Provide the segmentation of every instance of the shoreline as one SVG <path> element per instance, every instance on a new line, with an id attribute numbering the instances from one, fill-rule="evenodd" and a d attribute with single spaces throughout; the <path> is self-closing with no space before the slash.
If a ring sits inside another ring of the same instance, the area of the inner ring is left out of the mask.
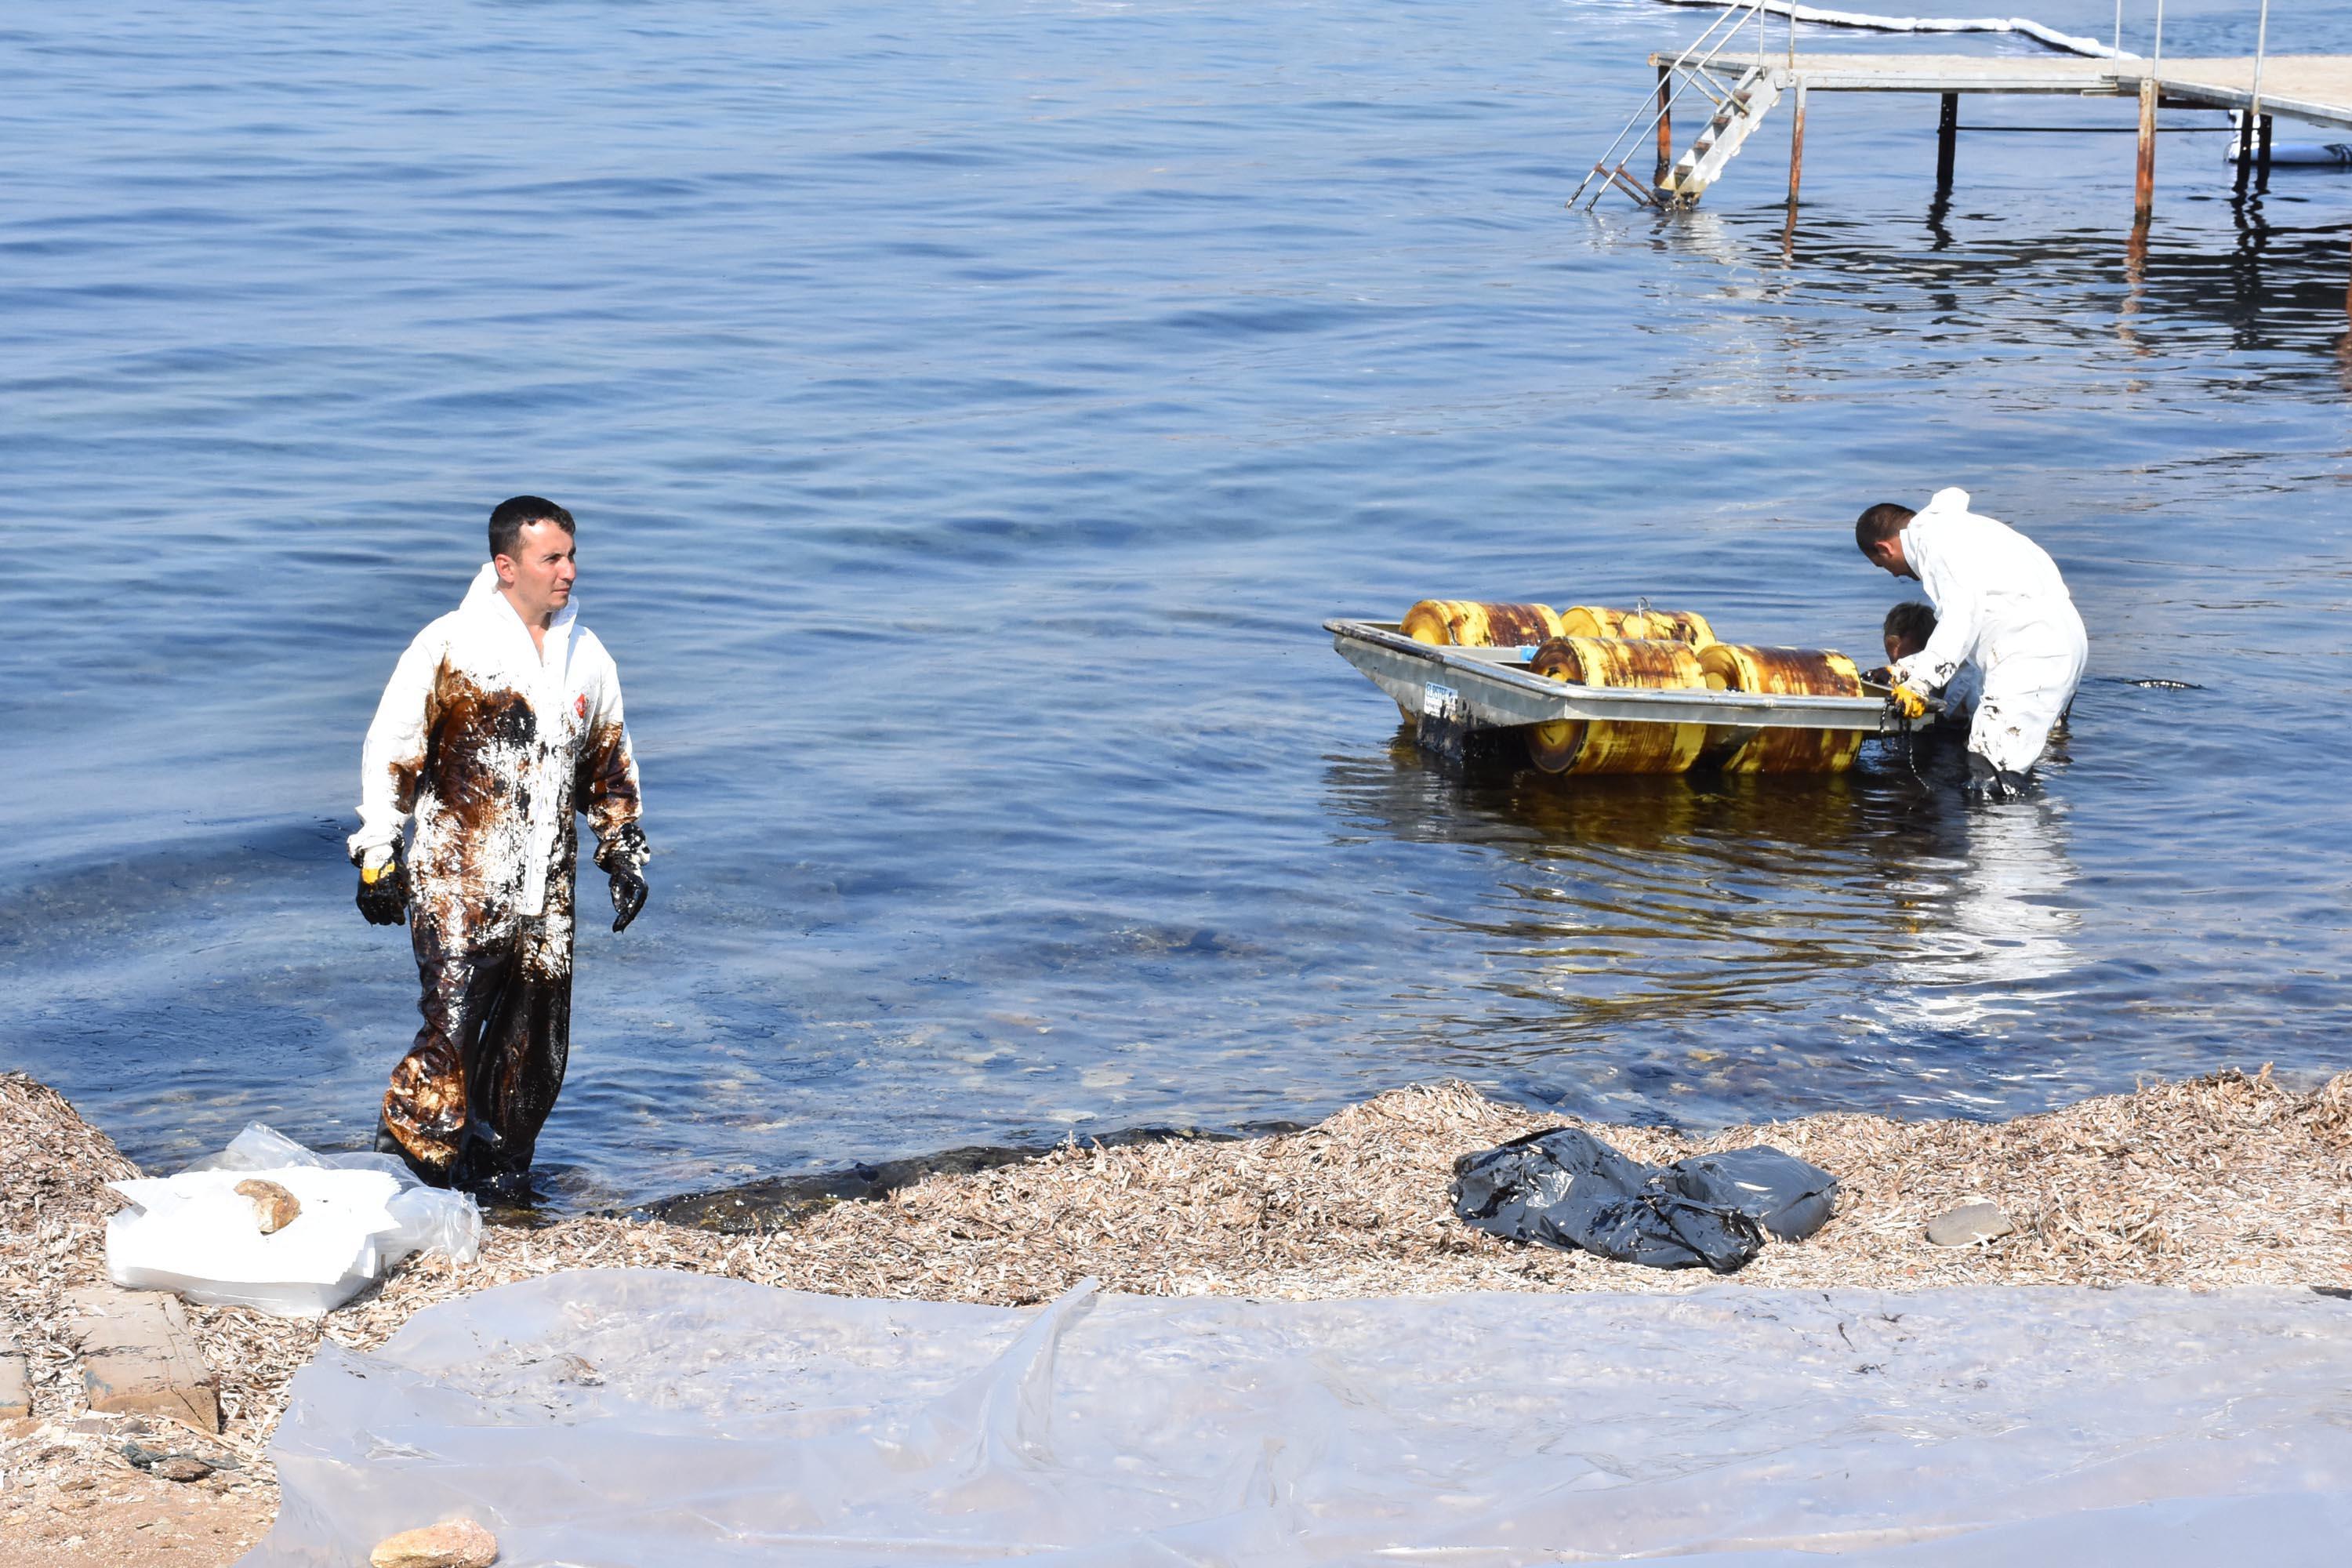
<path id="1" fill-rule="evenodd" d="M 649 1221 L 728 1235 L 759 1235 L 779 1224 L 795 1223 L 845 1202 L 881 1202 L 929 1178 L 970 1176 L 1045 1159 L 1073 1143 L 1087 1147 L 1119 1148 L 1173 1142 L 1227 1144 L 1304 1131 L 1310 1123 L 1265 1121 L 1229 1130 L 1146 1124 L 1081 1139 L 1075 1134 L 1059 1144 L 972 1144 L 789 1175 L 768 1176 L 705 1190 L 685 1192 L 624 1207 L 569 1213 L 542 1210 L 501 1210 L 499 1221 L 541 1228 L 576 1217 Z"/>
<path id="2" fill-rule="evenodd" d="M 973 1150 L 859 1170 L 867 1190 L 802 1194 L 800 1205 L 754 1206 L 742 1228 L 743 1187 L 689 1196 L 700 1213 L 577 1215 L 487 1226 L 475 1265 L 417 1258 L 324 1322 L 269 1319 L 243 1309 L 190 1307 L 187 1318 L 219 1383 L 226 1431 L 205 1439 L 136 1418 L 90 1415 L 82 1399 L 69 1289 L 103 1282 L 103 1219 L 119 1203 L 102 1185 L 135 1169 L 61 1097 L 20 1074 L 0 1074 L 0 1335 L 21 1342 L 30 1374 L 32 1415 L 1 1424 L 0 1568 L 20 1563 L 205 1563 L 232 1562 L 274 1519 L 278 1492 L 266 1451 L 291 1377 L 325 1340 L 358 1349 L 382 1343 L 424 1306 L 567 1268 L 681 1268 L 824 1293 L 1027 1305 L 1092 1277 L 1115 1292 L 1310 1298 L 1486 1290 L 1669 1292 L 1718 1285 L 1912 1290 L 1966 1284 L 2149 1284 L 2200 1289 L 2253 1283 L 2352 1290 L 2352 1072 L 2307 1090 L 2226 1071 L 2002 1121 L 1905 1121 L 1866 1113 L 1825 1113 L 1695 1136 L 1659 1127 L 1610 1126 L 1496 1101 L 1455 1082 L 1393 1089 L 1301 1130 L 1239 1139 L 1176 1135 L 1019 1152 Z M 1657 1163 L 1761 1141 L 1832 1170 L 1843 1185 L 1837 1215 L 1806 1242 L 1772 1245 L 1737 1276 L 1666 1272 L 1502 1242 L 1454 1217 L 1445 1191 L 1454 1158 L 1543 1127 L 1582 1126 L 1633 1157 Z M 2016 1227 L 2000 1239 L 1956 1248 L 1930 1245 L 1923 1227 L 1935 1214 L 1979 1199 L 2000 1203 Z M 166 1439 L 237 1463 L 194 1483 L 165 1481 L 131 1468 L 119 1445 Z"/>

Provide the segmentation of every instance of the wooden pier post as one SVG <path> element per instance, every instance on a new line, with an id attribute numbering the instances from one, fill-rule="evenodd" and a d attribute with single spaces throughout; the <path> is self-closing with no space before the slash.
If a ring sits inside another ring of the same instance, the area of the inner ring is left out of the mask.
<path id="1" fill-rule="evenodd" d="M 1939 118 L 1937 184 L 1939 188 L 1948 189 L 1953 180 L 1958 114 L 1958 93 L 1946 92 L 1941 95 Z"/>
<path id="2" fill-rule="evenodd" d="M 2157 129 L 2158 83 L 2152 75 L 2142 79 L 2139 96 L 2139 113 L 2135 203 L 2135 223 L 2146 223 L 2151 215 Z"/>
<path id="3" fill-rule="evenodd" d="M 1671 73 L 1669 68 L 1660 67 L 1658 70 L 1656 145 L 1654 186 L 1663 186 L 1675 160 L 1671 118 Z"/>
<path id="4" fill-rule="evenodd" d="M 1798 205 L 1801 174 L 1807 100 L 1805 85 L 1801 79 L 1795 85 L 1793 105 L 1787 202 L 1791 210 Z"/>

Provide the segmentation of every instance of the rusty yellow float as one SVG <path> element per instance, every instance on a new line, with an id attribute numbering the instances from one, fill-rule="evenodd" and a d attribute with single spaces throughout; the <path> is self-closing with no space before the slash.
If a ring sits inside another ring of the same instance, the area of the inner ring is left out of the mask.
<path id="1" fill-rule="evenodd" d="M 1677 773 L 1688 770 L 1700 756 L 1708 730 L 1705 725 L 1630 721 L 1564 720 L 1526 727 L 1528 753 L 1536 766 L 1549 773 Z M 1680 641 L 1561 636 L 1540 644 L 1528 666 L 1532 673 L 1563 682 L 1591 687 L 1703 690 L 1706 679 L 1696 650 Z"/>
<path id="2" fill-rule="evenodd" d="M 1513 647 L 1536 645 L 1562 633 L 1559 617 L 1549 606 L 1538 604 L 1442 600 L 1423 600 L 1411 606 L 1399 625 L 1399 631 L 1414 640 L 1436 646 L 1481 647 Z"/>
<path id="3" fill-rule="evenodd" d="M 1671 641 L 1703 648 L 1717 641 L 1706 618 L 1695 612 L 1659 610 L 1644 606 L 1632 610 L 1577 605 L 1559 613 L 1561 636 Z"/>
<path id="4" fill-rule="evenodd" d="M 1696 612 L 1578 605 L 1559 612 L 1544 604 L 1430 599 L 1414 603 L 1398 625 L 1404 636 L 1433 646 L 1486 647 L 1533 646 L 1559 636 L 1672 641 L 1700 648 L 1717 641 L 1706 618 Z"/>
<path id="5" fill-rule="evenodd" d="M 1763 694 L 1859 697 L 1865 693 L 1857 668 L 1847 656 L 1829 650 L 1716 644 L 1697 650 L 1696 658 L 1709 689 Z M 1727 773 L 1840 773 L 1852 766 L 1865 735 L 1861 730 L 1802 730 L 1709 726 L 1699 764 Z"/>

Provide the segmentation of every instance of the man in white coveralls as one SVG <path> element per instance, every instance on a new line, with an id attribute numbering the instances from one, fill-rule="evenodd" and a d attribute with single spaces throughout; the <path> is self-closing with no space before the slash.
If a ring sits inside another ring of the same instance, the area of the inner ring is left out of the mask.
<path id="1" fill-rule="evenodd" d="M 569 511 L 539 497 L 516 497 L 494 509 L 488 529 L 491 560 L 479 570 L 458 609 L 430 623 L 401 656 L 363 742 L 360 828 L 348 842 L 361 878 L 356 903 L 372 924 L 411 923 L 424 1026 L 391 1076 L 375 1141 L 435 1184 L 498 1189 L 521 1185 L 562 1081 L 568 1056 L 575 862 L 574 809 L 587 816 L 600 840 L 594 860 L 609 875 L 616 932 L 633 920 L 646 898 L 640 790 L 614 659 L 577 617 L 575 522 Z M 404 822 L 414 812 L 414 846 L 403 847 Z"/>
<path id="2" fill-rule="evenodd" d="M 1941 690 L 1969 663 L 1976 667 L 1982 679 L 1969 740 L 1970 784 L 1997 795 L 2014 794 L 2038 761 L 2079 685 L 2087 652 L 2085 631 L 2057 566 L 2043 550 L 2007 524 L 1970 511 L 1968 492 L 1948 487 L 1916 512 L 1890 502 L 1872 506 L 1855 522 L 1856 543 L 1868 561 L 1891 574 L 1918 580 L 1936 608 L 1937 625 L 1925 647 L 1889 667 L 1894 701 L 1907 719 L 1925 715 L 1927 699 Z"/>

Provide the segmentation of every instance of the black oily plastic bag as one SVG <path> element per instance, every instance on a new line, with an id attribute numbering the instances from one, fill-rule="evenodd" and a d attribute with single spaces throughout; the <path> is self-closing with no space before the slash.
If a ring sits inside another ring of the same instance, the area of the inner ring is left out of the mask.
<path id="1" fill-rule="evenodd" d="M 1836 1181 L 1829 1173 L 1772 1148 L 1759 1146 L 1656 1166 L 1635 1161 L 1579 1129 L 1563 1128 L 1528 1135 L 1456 1162 L 1451 1193 L 1456 1215 L 1474 1226 L 1497 1236 L 1656 1268 L 1706 1267 L 1717 1274 L 1736 1271 L 1761 1250 L 1765 1233 L 1798 1240 L 1818 1229 L 1834 1209 Z"/>
<path id="2" fill-rule="evenodd" d="M 1766 1232 L 1781 1240 L 1800 1240 L 1816 1232 L 1834 1213 L 1837 1179 L 1824 1170 L 1772 1147 L 1757 1145 L 1717 1154 L 1695 1156 L 1662 1168 L 1662 1174 L 1681 1196 L 1706 1207 L 1732 1209 L 1756 1221 Z"/>

